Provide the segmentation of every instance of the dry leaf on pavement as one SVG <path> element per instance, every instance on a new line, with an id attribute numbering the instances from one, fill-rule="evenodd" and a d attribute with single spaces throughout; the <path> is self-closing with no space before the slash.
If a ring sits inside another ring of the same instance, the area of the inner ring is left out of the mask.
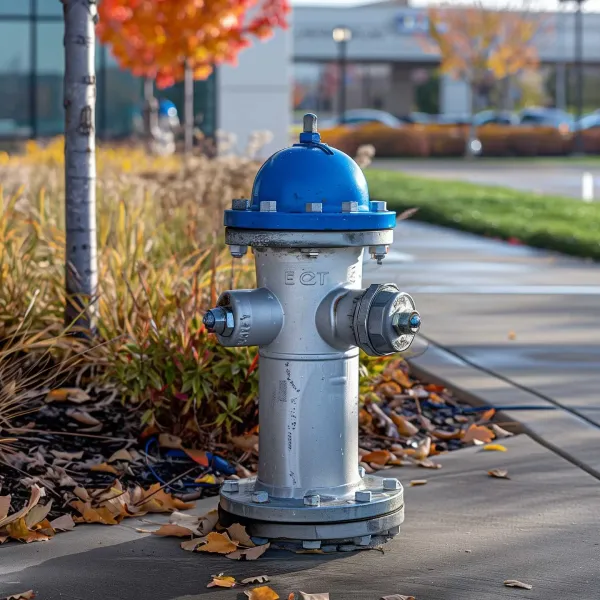
<path id="1" fill-rule="evenodd" d="M 508 471 L 505 469 L 493 469 L 489 471 L 488 470 L 488 475 L 494 478 L 511 479 L 508 475 Z"/>
<path id="2" fill-rule="evenodd" d="M 158 530 L 152 532 L 153 535 L 168 537 L 189 537 L 194 535 L 194 532 L 187 528 L 179 525 L 171 524 L 166 524 L 161 526 Z"/>
<path id="3" fill-rule="evenodd" d="M 427 480 L 425 479 L 422 479 L 418 480 L 411 480 L 410 482 L 410 486 L 421 486 L 427 484 Z"/>
<path id="4" fill-rule="evenodd" d="M 48 393 L 45 399 L 46 403 L 57 402 L 63 402 L 68 401 L 77 404 L 83 403 L 91 399 L 91 398 L 85 391 L 78 388 L 57 388 L 59 389 L 52 390 Z"/>
<path id="5" fill-rule="evenodd" d="M 243 546 L 249 548 L 256 546 L 257 545 L 253 543 L 244 526 L 238 523 L 236 523 L 227 528 L 227 532 L 232 540 L 237 542 Z"/>
<path id="6" fill-rule="evenodd" d="M 211 532 L 206 537 L 206 543 L 195 550 L 199 552 L 206 552 L 222 554 L 228 554 L 237 550 L 238 543 L 231 540 L 228 535 L 223 533 Z"/>
<path id="7" fill-rule="evenodd" d="M 471 424 L 462 438 L 463 443 L 467 444 L 466 443 L 478 441 L 482 442 L 487 443 L 493 440 L 495 436 L 492 430 L 487 427 L 481 425 Z"/>
<path id="8" fill-rule="evenodd" d="M 329 593 L 324 593 L 310 594 L 300 591 L 301 599 L 302 600 L 330 600 L 330 598 Z"/>
<path id="9" fill-rule="evenodd" d="M 84 502 L 77 499 L 69 504 L 81 514 L 73 519 L 77 523 L 94 523 L 108 525 L 117 525 L 126 515 L 125 513 L 115 514 L 106 506 L 96 507 L 92 507 L 91 502 Z"/>
<path id="10" fill-rule="evenodd" d="M 279 595 L 271 588 L 267 586 L 261 586 L 252 590 L 244 591 L 245 595 L 251 600 L 279 600 Z"/>
<path id="11" fill-rule="evenodd" d="M 504 586 L 511 587 L 520 588 L 522 589 L 531 590 L 533 586 L 529 584 L 521 582 L 517 580 L 508 580 L 504 581 Z"/>
<path id="12" fill-rule="evenodd" d="M 511 432 L 510 432 L 495 424 L 491 424 L 491 427 L 495 434 L 497 439 L 505 438 L 514 436 L 515 435 Z"/>
<path id="13" fill-rule="evenodd" d="M 259 583 L 264 583 L 269 582 L 269 577 L 266 575 L 258 575 L 260 576 L 255 576 L 246 578 L 241 581 L 241 584 L 246 585 L 254 584 Z"/>
<path id="14" fill-rule="evenodd" d="M 165 492 L 159 483 L 155 483 L 147 490 L 142 492 L 142 497 L 132 506 L 128 506 L 128 510 L 137 514 L 144 512 L 156 513 L 171 512 L 190 509 L 195 505 L 192 503 L 186 503 Z"/>
<path id="15" fill-rule="evenodd" d="M 230 588 L 234 587 L 236 584 L 235 578 L 230 576 L 226 576 L 221 573 L 221 574 L 214 576 L 211 582 L 207 584 L 207 588 L 217 587 Z"/>
<path id="16" fill-rule="evenodd" d="M 381 600 L 415 600 L 415 596 L 409 596 L 397 594 L 386 596 L 385 596 L 380 599 Z"/>
<path id="17" fill-rule="evenodd" d="M 11 502 L 11 496 L 9 495 L 7 496 L 0 496 L 0 520 L 4 519 L 8 514 L 10 508 Z"/>
<path id="18" fill-rule="evenodd" d="M 425 460 L 417 461 L 417 465 L 424 468 L 433 469 L 439 469 L 443 466 L 439 463 L 434 462 L 428 459 L 423 459 Z"/>
<path id="19" fill-rule="evenodd" d="M 496 451 L 505 452 L 507 451 L 506 447 L 500 444 L 487 444 L 483 446 L 483 450 L 488 451 Z"/>
<path id="20" fill-rule="evenodd" d="M 50 522 L 50 526 L 56 531 L 72 531 L 75 527 L 75 522 L 70 514 L 66 514 L 57 518 Z"/>
<path id="21" fill-rule="evenodd" d="M 19 519 L 8 524 L 5 529 L 10 538 L 27 543 L 38 541 L 48 541 L 51 537 L 43 533 L 31 530 L 27 525 L 24 518 L 19 518 Z"/>
<path id="22" fill-rule="evenodd" d="M 420 444 L 416 449 L 410 448 L 405 451 L 405 455 L 409 456 L 415 460 L 422 460 L 426 459 L 429 455 L 431 450 L 431 437 L 426 437 L 424 441 L 420 443 Z"/>
<path id="23" fill-rule="evenodd" d="M 417 434 L 419 431 L 418 427 L 412 423 L 405 417 L 392 412 L 390 415 L 391 419 L 396 426 L 401 436 L 407 437 L 411 437 Z"/>
<path id="24" fill-rule="evenodd" d="M 379 465 L 384 466 L 392 457 L 391 453 L 386 450 L 378 450 L 376 451 L 370 452 L 364 455 L 361 460 L 368 463 L 375 463 Z"/>
<path id="25" fill-rule="evenodd" d="M 218 522 L 218 509 L 213 509 L 201 517 L 198 526 L 198 531 L 201 536 L 204 536 L 213 531 Z M 182 525 L 184 523 L 178 523 Z"/>
<path id="26" fill-rule="evenodd" d="M 45 505 L 38 504 L 29 511 L 25 517 L 25 522 L 27 527 L 31 529 L 46 518 L 52 507 L 52 499 Z"/>
<path id="27" fill-rule="evenodd" d="M 103 472 L 119 476 L 119 471 L 113 466 L 106 463 L 99 463 L 101 464 L 93 465 L 90 469 L 90 471 L 95 472 Z"/>
<path id="28" fill-rule="evenodd" d="M 262 556 L 270 546 L 270 542 L 266 544 L 245 549 L 239 549 L 231 553 L 226 555 L 226 558 L 234 560 L 255 560 Z"/>
<path id="29" fill-rule="evenodd" d="M 196 538 L 182 542 L 180 545 L 181 548 L 186 551 L 195 552 L 198 547 L 206 542 L 206 538 L 202 537 L 200 538 Z"/>
<path id="30" fill-rule="evenodd" d="M 0 600 L 31 600 L 35 598 L 35 594 L 32 590 L 28 590 L 28 591 L 11 595 Z"/>
<path id="31" fill-rule="evenodd" d="M 30 497 L 25 507 L 11 515 L 0 518 L 0 529 L 4 528 L 10 523 L 15 521 L 23 517 L 38 504 L 40 499 L 45 495 L 45 490 L 36 484 L 33 484 L 30 489 Z"/>

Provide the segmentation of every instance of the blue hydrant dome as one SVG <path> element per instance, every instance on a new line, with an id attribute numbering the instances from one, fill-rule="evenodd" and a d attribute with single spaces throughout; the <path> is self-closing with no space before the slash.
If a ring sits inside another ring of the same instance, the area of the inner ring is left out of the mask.
<path id="1" fill-rule="evenodd" d="M 365 212 L 370 211 L 367 181 L 361 169 L 354 160 L 341 151 L 328 147 L 323 144 L 298 144 L 273 154 L 262 166 L 255 177 L 252 193 L 252 209 L 259 210 L 261 201 L 277 201 L 277 212 L 294 213 L 305 213 L 307 203 L 322 203 L 322 213 L 342 213 L 342 202 L 358 202 L 358 211 Z"/>
<path id="2" fill-rule="evenodd" d="M 250 201 L 234 200 L 232 210 L 225 211 L 224 226 L 246 229 L 305 231 L 357 231 L 390 229 L 395 226 L 396 212 L 386 211 L 385 202 L 370 202 L 366 178 L 358 164 L 346 154 L 323 143 L 316 129 L 316 115 L 309 114 L 304 116 L 304 128 L 298 143 L 275 153 L 260 168 L 255 178 Z"/>

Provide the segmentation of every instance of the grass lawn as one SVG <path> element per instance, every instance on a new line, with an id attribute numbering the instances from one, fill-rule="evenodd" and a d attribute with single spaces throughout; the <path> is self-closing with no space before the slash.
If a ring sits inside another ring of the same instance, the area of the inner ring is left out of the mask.
<path id="1" fill-rule="evenodd" d="M 391 210 L 403 210 L 414 207 L 419 209 L 414 219 L 477 233 L 506 239 L 515 238 L 528 245 L 557 251 L 572 255 L 600 260 L 600 203 L 586 203 L 570 198 L 542 195 L 498 187 L 485 186 L 462 182 L 432 180 L 397 172 L 374 169 L 366 169 L 366 174 L 372 199 L 387 201 Z"/>

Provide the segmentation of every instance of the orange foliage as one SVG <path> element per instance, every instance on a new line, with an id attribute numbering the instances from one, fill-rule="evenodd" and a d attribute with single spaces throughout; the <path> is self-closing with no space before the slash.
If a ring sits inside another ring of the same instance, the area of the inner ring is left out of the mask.
<path id="1" fill-rule="evenodd" d="M 427 51 L 438 52 L 441 56 L 441 71 L 455 78 L 473 83 L 481 79 L 487 73 L 491 73 L 498 80 L 538 67 L 539 59 L 534 43 L 536 36 L 545 25 L 540 15 L 527 14 L 523 11 L 500 11 L 484 10 L 480 5 L 458 9 L 446 8 L 429 8 L 429 38 L 426 44 Z"/>
<path id="2" fill-rule="evenodd" d="M 186 63 L 191 69 L 195 79 L 204 79 L 209 76 L 214 65 L 225 63 L 235 64 L 239 51 L 250 45 L 250 38 L 267 39 L 276 27 L 287 28 L 286 15 L 290 10 L 288 0 L 102 0 L 98 6 L 99 18 L 97 32 L 102 43 L 109 45 L 115 58 L 121 67 L 132 71 L 133 75 L 154 79 L 161 89 L 183 79 Z"/>

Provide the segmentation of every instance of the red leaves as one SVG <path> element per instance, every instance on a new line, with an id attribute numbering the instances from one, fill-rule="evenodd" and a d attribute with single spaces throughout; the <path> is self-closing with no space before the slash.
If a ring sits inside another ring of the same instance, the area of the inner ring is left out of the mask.
<path id="1" fill-rule="evenodd" d="M 259 9 L 249 23 L 245 22 L 248 11 L 256 6 L 258 0 L 216 0 L 200 3 L 195 0 L 181 0 L 177 2 L 158 0 L 142 2 L 138 0 L 103 0 L 98 7 L 100 19 L 97 29 L 101 41 L 111 46 L 112 52 L 121 67 L 131 70 L 135 75 L 156 79 L 158 87 L 165 88 L 183 79 L 186 61 L 192 71 L 195 79 L 204 79 L 210 75 L 214 64 L 235 63 L 239 51 L 250 45 L 250 37 L 264 39 L 270 36 L 276 27 L 287 28 L 286 16 L 290 9 L 289 0 L 260 0 Z"/>

